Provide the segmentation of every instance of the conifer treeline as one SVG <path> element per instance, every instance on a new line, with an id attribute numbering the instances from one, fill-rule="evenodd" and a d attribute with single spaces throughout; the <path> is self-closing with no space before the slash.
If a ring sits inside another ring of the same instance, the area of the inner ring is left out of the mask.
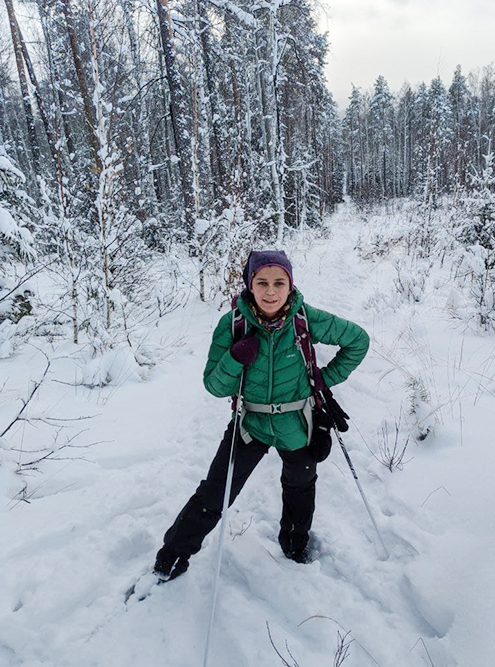
<path id="1" fill-rule="evenodd" d="M 371 93 L 362 94 L 359 89 L 354 88 L 344 117 L 343 130 L 345 150 L 344 156 L 349 194 L 359 199 L 387 198 L 415 194 L 422 198 L 425 203 L 435 205 L 440 194 L 451 193 L 455 197 L 472 186 L 474 177 L 486 167 L 485 156 L 490 153 L 495 133 L 495 69 L 489 65 L 478 73 L 472 73 L 465 77 L 458 65 L 448 90 L 438 76 L 427 86 L 423 83 L 413 89 L 406 84 L 397 96 L 393 96 L 384 77 L 378 76 Z"/>

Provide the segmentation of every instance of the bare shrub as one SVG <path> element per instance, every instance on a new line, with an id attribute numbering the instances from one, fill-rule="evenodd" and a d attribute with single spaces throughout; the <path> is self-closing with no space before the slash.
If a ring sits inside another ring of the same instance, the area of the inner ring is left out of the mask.
<path id="1" fill-rule="evenodd" d="M 393 432 L 390 434 L 390 427 L 387 421 L 384 422 L 378 434 L 379 450 L 379 455 L 374 457 L 383 465 L 388 468 L 391 473 L 395 468 L 401 471 L 405 462 L 404 458 L 410 439 L 408 436 L 404 442 L 400 442 L 401 412 L 398 418 L 394 422 Z"/>

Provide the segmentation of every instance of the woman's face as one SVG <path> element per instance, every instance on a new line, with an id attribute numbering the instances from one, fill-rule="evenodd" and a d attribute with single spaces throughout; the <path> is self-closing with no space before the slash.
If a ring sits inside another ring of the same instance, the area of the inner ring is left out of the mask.
<path id="1" fill-rule="evenodd" d="M 275 315 L 285 304 L 290 292 L 290 282 L 288 274 L 281 268 L 277 266 L 266 266 L 256 273 L 253 279 L 251 289 L 256 303 L 261 312 L 266 316 L 271 317 Z"/>

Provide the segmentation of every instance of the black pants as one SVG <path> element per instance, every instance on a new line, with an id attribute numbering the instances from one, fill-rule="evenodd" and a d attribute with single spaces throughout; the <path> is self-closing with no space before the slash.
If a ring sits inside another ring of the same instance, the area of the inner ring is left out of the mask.
<path id="1" fill-rule="evenodd" d="M 211 465 L 206 479 L 201 482 L 195 493 L 181 511 L 174 523 L 165 534 L 164 544 L 177 553 L 189 556 L 198 552 L 205 537 L 216 525 L 221 517 L 233 430 L 233 421 L 228 427 Z M 283 506 L 280 528 L 279 540 L 283 548 L 304 548 L 307 543 L 315 506 L 316 463 L 305 448 L 293 451 L 277 450 L 283 462 L 281 481 Z M 239 437 L 237 448 L 229 505 L 232 504 L 256 466 L 270 448 L 259 441 L 254 440 L 247 444 Z"/>

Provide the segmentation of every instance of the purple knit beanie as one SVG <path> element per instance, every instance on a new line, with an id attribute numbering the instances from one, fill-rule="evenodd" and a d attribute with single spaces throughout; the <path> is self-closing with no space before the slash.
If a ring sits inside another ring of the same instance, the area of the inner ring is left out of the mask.
<path id="1" fill-rule="evenodd" d="M 243 278 L 247 288 L 251 290 L 253 278 L 262 268 L 269 266 L 276 266 L 282 268 L 288 275 L 290 283 L 290 289 L 293 290 L 293 283 L 292 266 L 284 251 L 266 250 L 268 251 L 252 251 L 249 256 L 243 271 Z"/>

